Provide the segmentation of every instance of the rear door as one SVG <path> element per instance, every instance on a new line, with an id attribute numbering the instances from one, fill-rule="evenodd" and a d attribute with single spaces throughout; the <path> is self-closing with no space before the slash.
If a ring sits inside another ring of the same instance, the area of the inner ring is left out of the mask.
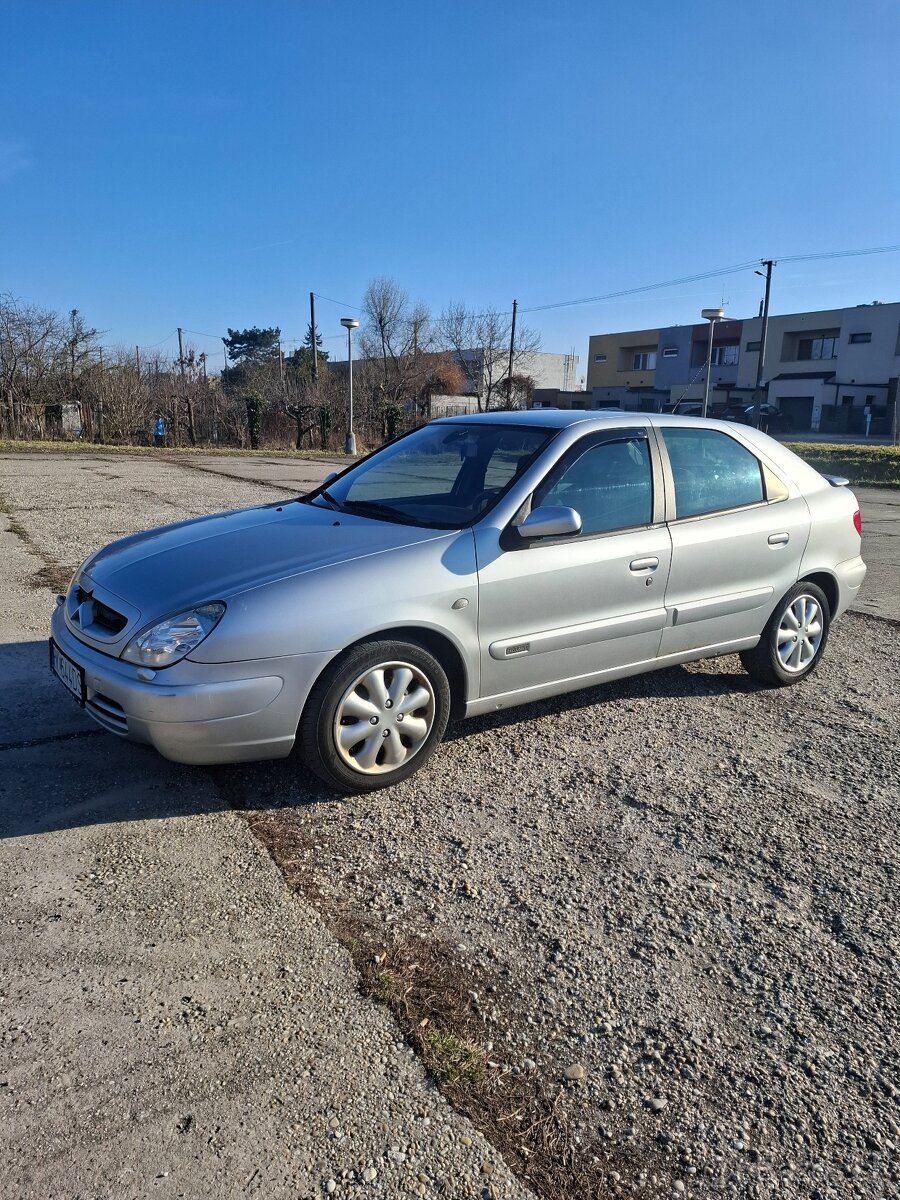
<path id="1" fill-rule="evenodd" d="M 559 506 L 574 508 L 583 518 L 581 534 L 530 542 L 520 540 L 514 529 L 479 527 L 475 530 L 479 580 L 479 634 L 482 674 L 481 697 L 543 690 L 555 685 L 578 687 L 578 680 L 596 673 L 655 658 L 665 617 L 664 594 L 670 559 L 670 537 L 663 519 L 662 474 L 645 427 L 591 435 L 582 439 L 564 455 L 534 492 L 530 507 Z"/>
<path id="2" fill-rule="evenodd" d="M 669 523 L 672 545 L 672 561 L 666 595 L 667 620 L 660 648 L 661 657 L 759 636 L 777 601 L 797 578 L 811 523 L 805 498 L 737 439 L 711 428 L 662 426 L 657 430 L 671 470 L 668 502 L 675 509 Z"/>

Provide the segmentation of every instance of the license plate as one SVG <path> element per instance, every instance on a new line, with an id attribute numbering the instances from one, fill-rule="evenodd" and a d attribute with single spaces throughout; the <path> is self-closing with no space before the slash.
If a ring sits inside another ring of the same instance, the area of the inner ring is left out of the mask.
<path id="1" fill-rule="evenodd" d="M 50 644 L 50 662 L 51 670 L 83 707 L 85 702 L 85 679 L 84 670 L 65 655 L 51 639 Z"/>

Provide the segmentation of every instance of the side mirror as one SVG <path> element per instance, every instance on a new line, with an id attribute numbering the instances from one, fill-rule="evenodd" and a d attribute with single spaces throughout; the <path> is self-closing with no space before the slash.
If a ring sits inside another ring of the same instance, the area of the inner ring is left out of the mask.
<path id="1" fill-rule="evenodd" d="M 320 486 L 325 485 L 329 483 L 337 477 L 337 472 L 331 470 L 324 478 Z"/>
<path id="2" fill-rule="evenodd" d="M 582 520 L 578 512 L 572 508 L 547 506 L 538 508 L 532 511 L 517 528 L 520 538 L 527 540 L 552 537 L 572 536 L 580 533 L 582 529 Z"/>

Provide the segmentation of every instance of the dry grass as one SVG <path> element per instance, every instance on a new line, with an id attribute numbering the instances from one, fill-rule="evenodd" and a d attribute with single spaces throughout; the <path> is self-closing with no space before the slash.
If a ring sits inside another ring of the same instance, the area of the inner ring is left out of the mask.
<path id="1" fill-rule="evenodd" d="M 317 887 L 309 843 L 288 810 L 246 812 L 247 822 L 282 871 L 289 886 L 315 904 L 330 931 L 349 952 L 359 973 L 361 992 L 389 1009 L 407 1040 L 454 1109 L 465 1115 L 505 1159 L 512 1171 L 543 1200 L 558 1200 L 562 1197 L 588 1197 L 598 1200 L 609 1194 L 610 1161 L 582 1132 L 579 1138 L 559 1102 L 566 1089 L 580 1085 L 549 1081 L 538 1073 L 521 1073 L 493 1059 L 493 1045 L 503 1045 L 515 1019 L 516 998 L 503 992 L 496 980 L 467 960 L 449 942 L 400 933 L 347 909 L 332 893 L 325 894 Z M 242 800 L 227 789 L 224 794 L 233 806 L 243 808 Z M 633 1175 L 624 1163 L 618 1165 L 624 1174 Z"/>
<path id="2" fill-rule="evenodd" d="M 808 443 L 788 443 L 788 448 L 818 470 L 847 477 L 852 485 L 874 486 L 894 488 L 900 487 L 900 447 L 879 445 Z"/>
<path id="3" fill-rule="evenodd" d="M 304 459 L 335 459 L 342 460 L 347 457 L 340 452 L 275 448 L 263 448 L 255 450 L 207 445 L 192 447 L 175 447 L 159 448 L 150 446 L 107 444 L 76 441 L 53 441 L 0 439 L 0 454 L 28 454 L 35 453 L 58 454 L 120 455 L 165 458 L 189 456 L 199 456 Z"/>

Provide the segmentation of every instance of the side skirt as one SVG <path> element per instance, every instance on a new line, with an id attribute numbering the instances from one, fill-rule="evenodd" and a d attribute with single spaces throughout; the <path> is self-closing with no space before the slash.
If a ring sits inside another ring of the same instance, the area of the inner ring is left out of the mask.
<path id="1" fill-rule="evenodd" d="M 466 705 L 464 717 L 468 718 L 578 690 L 687 662 L 731 654 L 754 647 L 759 641 L 759 637 L 755 636 L 669 655 L 585 675 L 573 677 L 516 691 L 471 700 Z"/>

